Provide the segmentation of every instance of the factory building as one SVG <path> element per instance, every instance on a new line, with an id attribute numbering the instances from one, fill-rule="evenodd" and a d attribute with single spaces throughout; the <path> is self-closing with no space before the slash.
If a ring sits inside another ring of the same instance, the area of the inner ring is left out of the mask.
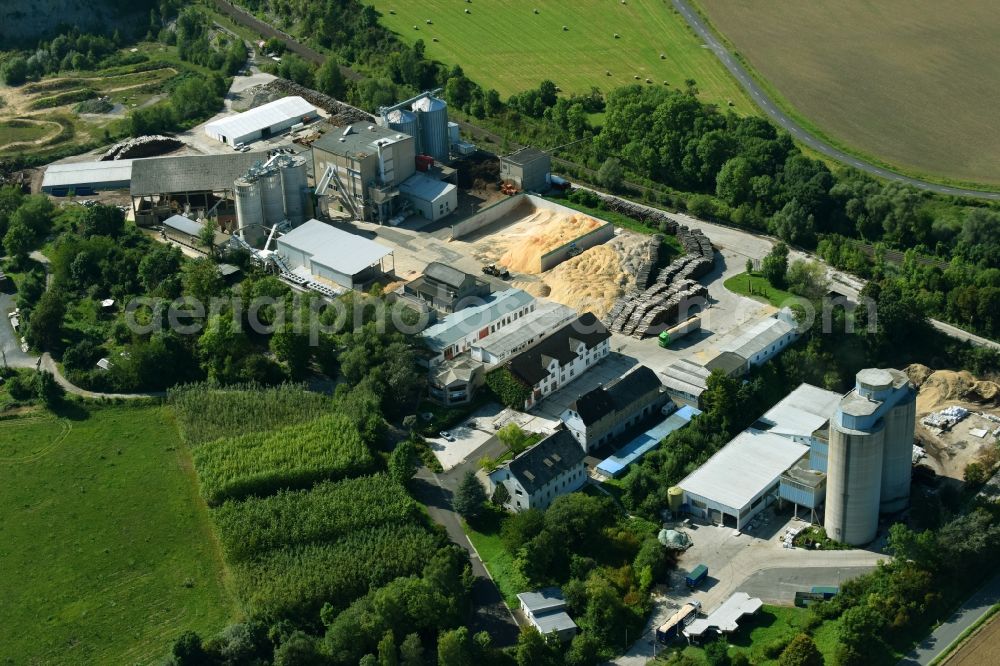
<path id="1" fill-rule="evenodd" d="M 535 148 L 525 147 L 511 154 L 500 158 L 500 177 L 503 181 L 513 183 L 519 190 L 532 192 L 545 192 L 549 187 L 549 181 L 551 170 L 551 159 L 549 155 Z"/>
<path id="2" fill-rule="evenodd" d="M 319 117 L 318 109 L 300 96 L 288 96 L 241 113 L 231 115 L 205 125 L 205 134 L 223 143 L 234 146 L 272 137 L 301 123 L 309 122 Z"/>
<path id="3" fill-rule="evenodd" d="M 278 238 L 276 252 L 288 271 L 307 279 L 320 278 L 347 289 L 361 288 L 390 271 L 385 265 L 386 257 L 392 257 L 392 249 L 363 237 L 342 230 L 312 218 L 301 226 Z"/>
<path id="4" fill-rule="evenodd" d="M 99 191 L 129 189 L 131 181 L 133 159 L 121 160 L 71 163 L 67 164 L 52 164 L 46 168 L 41 187 L 42 192 L 55 196 L 65 196 L 72 193 L 78 196 L 94 194 Z"/>
<path id="5" fill-rule="evenodd" d="M 428 91 L 392 106 L 380 108 L 379 125 L 416 138 L 416 153 L 428 155 L 438 162 L 448 162 L 452 135 L 449 127 L 447 103 L 434 95 L 440 91 Z"/>
<path id="6" fill-rule="evenodd" d="M 260 246 L 274 226 L 286 222 L 293 228 L 303 223 L 311 203 L 307 178 L 307 165 L 304 157 L 279 154 L 262 163 L 255 164 L 244 174 L 234 181 L 238 236 L 251 245 Z"/>
<path id="7" fill-rule="evenodd" d="M 784 308 L 772 316 L 762 320 L 741 331 L 727 343 L 721 346 L 720 351 L 733 353 L 747 360 L 749 367 L 760 366 L 776 356 L 799 337 L 798 326 L 793 313 L 789 308 Z"/>
<path id="8" fill-rule="evenodd" d="M 540 302 L 533 310 L 518 321 L 518 325 L 509 327 L 488 336 L 483 337 L 473 342 L 470 350 L 472 358 L 488 366 L 493 366 L 501 363 L 531 346 L 575 319 L 578 315 L 576 311 L 569 307 L 552 301 Z"/>
<path id="9" fill-rule="evenodd" d="M 835 540 L 854 545 L 866 544 L 876 537 L 879 514 L 896 512 L 905 508 L 909 502 L 912 452 L 915 423 L 916 391 L 904 373 L 896 369 L 873 369 L 861 370 L 857 375 L 855 388 L 842 398 L 831 422 L 828 465 L 828 483 L 825 519 L 827 533 Z"/>
<path id="10" fill-rule="evenodd" d="M 420 336 L 431 352 L 430 365 L 447 360 L 466 352 L 479 341 L 515 325 L 520 325 L 520 321 L 535 309 L 535 298 L 523 290 L 511 288 L 491 295 L 481 304 L 471 306 L 449 314 L 433 325 L 421 332 Z"/>
<path id="11" fill-rule="evenodd" d="M 323 195 L 328 188 L 332 188 L 342 210 L 358 219 L 396 224 L 413 211 L 429 220 L 437 220 L 456 211 L 458 204 L 456 186 L 446 180 L 455 176 L 453 169 L 431 169 L 433 158 L 418 153 L 415 138 L 391 127 L 384 127 L 365 122 L 359 122 L 327 133 L 312 144 L 314 171 L 318 182 L 317 193 Z"/>
<path id="12" fill-rule="evenodd" d="M 234 183 L 252 167 L 267 160 L 267 153 L 236 153 L 230 154 L 168 157 L 137 159 L 132 162 L 130 190 L 136 223 L 140 226 L 151 226 L 159 224 L 170 216 L 180 214 L 190 218 L 217 218 L 221 229 L 235 229 L 237 222 L 237 213 L 234 196 Z"/>
<path id="13" fill-rule="evenodd" d="M 479 304 L 490 295 L 490 287 L 488 283 L 462 271 L 439 262 L 430 262 L 421 276 L 404 285 L 404 293 L 420 300 L 441 312 L 455 312 L 467 306 Z"/>

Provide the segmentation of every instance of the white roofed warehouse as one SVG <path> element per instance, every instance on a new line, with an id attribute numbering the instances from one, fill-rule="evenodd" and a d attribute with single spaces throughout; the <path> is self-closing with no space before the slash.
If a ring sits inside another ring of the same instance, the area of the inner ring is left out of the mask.
<path id="1" fill-rule="evenodd" d="M 299 123 L 308 122 L 318 117 L 317 109 L 303 98 L 298 96 L 288 96 L 241 113 L 229 116 L 205 125 L 205 131 L 207 135 L 221 142 L 234 146 L 241 143 L 245 144 L 260 139 L 267 139 L 284 131 Z"/>
<path id="2" fill-rule="evenodd" d="M 348 289 L 361 287 L 381 277 L 386 273 L 385 258 L 392 256 L 392 249 L 359 235 L 347 232 L 317 220 L 313 219 L 277 239 L 276 252 L 289 271 L 307 279 L 321 278 Z"/>

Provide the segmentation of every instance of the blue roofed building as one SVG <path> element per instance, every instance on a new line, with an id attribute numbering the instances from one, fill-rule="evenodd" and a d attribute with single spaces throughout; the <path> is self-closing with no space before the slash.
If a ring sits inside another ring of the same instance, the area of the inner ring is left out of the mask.
<path id="1" fill-rule="evenodd" d="M 648 452 L 659 445 L 669 434 L 688 425 L 693 418 L 702 413 L 696 408 L 686 405 L 678 409 L 654 427 L 637 437 L 596 466 L 596 471 L 599 475 L 609 478 L 620 476 L 630 465 L 639 460 Z"/>

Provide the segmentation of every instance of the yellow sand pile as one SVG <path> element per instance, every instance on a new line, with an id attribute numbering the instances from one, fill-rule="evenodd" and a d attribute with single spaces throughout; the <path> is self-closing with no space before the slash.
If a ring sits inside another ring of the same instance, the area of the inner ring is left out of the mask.
<path id="1" fill-rule="evenodd" d="M 543 275 L 541 282 L 515 282 L 514 286 L 521 288 L 536 296 L 546 297 L 582 312 L 589 311 L 601 318 L 611 309 L 616 299 L 635 285 L 635 271 L 632 265 L 638 254 L 642 253 L 643 241 L 641 237 L 618 237 L 607 243 L 589 249 L 577 256 L 565 261 Z"/>
<path id="2" fill-rule="evenodd" d="M 553 210 L 539 209 L 506 231 L 499 243 L 502 254 L 497 262 L 514 272 L 536 274 L 540 272 L 540 260 L 541 256 L 601 226 L 601 222 L 582 214 L 568 214 Z"/>
<path id="3" fill-rule="evenodd" d="M 918 388 L 917 409 L 919 414 L 938 410 L 950 404 L 961 402 L 967 402 L 991 405 L 997 403 L 1000 396 L 1000 385 L 991 381 L 979 381 L 967 371 L 938 370 L 933 371 L 925 365 L 914 364 L 907 367 L 905 371 L 910 379 Z"/>

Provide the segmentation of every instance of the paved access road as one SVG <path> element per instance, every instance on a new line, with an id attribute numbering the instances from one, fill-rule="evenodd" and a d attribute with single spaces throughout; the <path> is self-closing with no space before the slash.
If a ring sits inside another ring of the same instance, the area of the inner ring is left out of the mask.
<path id="1" fill-rule="evenodd" d="M 840 150 L 811 134 L 780 109 L 737 59 L 726 49 L 701 17 L 686 0 L 672 0 L 673 5 L 694 31 L 716 55 L 727 69 L 771 120 L 791 134 L 795 139 L 826 156 L 865 172 L 884 179 L 904 183 L 911 186 L 936 193 L 1000 201 L 1000 193 L 943 185 L 903 175 L 876 165 Z"/>
<path id="2" fill-rule="evenodd" d="M 968 599 L 947 621 L 942 624 L 912 650 L 899 662 L 899 666 L 925 666 L 929 664 L 958 639 L 960 635 L 977 621 L 994 605 L 1000 602 L 1000 575 L 997 575 Z"/>

